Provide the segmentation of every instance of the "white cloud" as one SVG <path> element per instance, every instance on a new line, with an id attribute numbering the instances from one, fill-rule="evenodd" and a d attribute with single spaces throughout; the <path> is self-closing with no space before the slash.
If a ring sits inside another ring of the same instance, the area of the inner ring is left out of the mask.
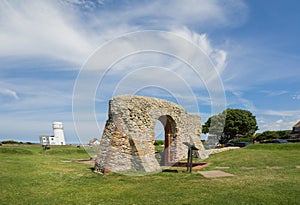
<path id="1" fill-rule="evenodd" d="M 259 132 L 262 132 L 268 130 L 290 130 L 295 123 L 299 121 L 300 117 L 300 111 L 298 110 L 261 110 L 257 109 L 256 108 L 255 113 L 259 113 L 259 117 L 257 119 L 259 127 Z"/>
<path id="2" fill-rule="evenodd" d="M 186 28 L 181 29 L 177 29 L 173 30 L 174 33 L 192 42 L 197 46 L 204 51 L 204 52 L 211 60 L 215 67 L 218 74 L 221 75 L 226 65 L 227 56 L 227 52 L 224 50 L 217 48 L 214 47 L 211 43 L 206 33 L 200 34 L 197 33 L 192 31 L 185 27 Z"/>
<path id="3" fill-rule="evenodd" d="M 1 45 L 0 54 L 2 56 L 44 56 L 50 58 L 65 60 L 74 63 L 81 63 L 88 55 L 92 51 L 93 47 L 88 38 L 76 27 L 72 14 L 67 11 L 65 12 L 54 3 L 50 3 L 49 1 L 32 1 L 15 4 L 5 1 L 0 3 L 0 9 L 1 13 L 0 18 L 0 23 L 2 28 L 0 34 Z"/>
<path id="4" fill-rule="evenodd" d="M 199 26 L 204 24 L 207 26 L 220 26 L 238 24 L 243 21 L 246 15 L 247 8 L 243 1 L 233 1 L 231 0 L 224 4 L 222 1 L 216 0 L 207 1 L 205 0 L 188 0 L 184 1 L 178 0 L 167 0 L 163 1 L 140 1 L 143 3 L 135 4 L 130 4 L 129 9 L 124 12 L 129 20 L 137 18 L 149 17 L 146 20 L 152 22 L 152 24 L 160 24 L 163 26 L 170 25 L 168 26 L 178 25 Z M 241 18 L 236 18 L 237 15 Z"/>
<path id="5" fill-rule="evenodd" d="M 293 100 L 300 100 L 300 94 L 294 94 L 292 97 Z"/>
<path id="6" fill-rule="evenodd" d="M 217 22 L 218 25 L 225 25 L 231 22 L 236 11 L 246 10 L 245 6 L 242 1 L 231 1 L 225 4 L 220 1 L 200 1 L 192 0 L 183 2 L 178 0 L 174 1 L 154 1 L 134 2 L 127 4 L 123 2 L 119 2 L 111 8 L 106 8 L 106 4 L 112 3 L 100 1 L 101 6 L 96 6 L 93 1 L 60 1 L 28 1 L 24 2 L 2 1 L 0 4 L 0 23 L 1 27 L 0 36 L 0 56 L 16 55 L 23 56 L 43 56 L 63 60 L 80 65 L 97 46 L 108 40 L 127 32 L 149 28 L 169 30 L 174 27 L 185 25 L 200 25 L 206 23 Z M 194 34 L 202 46 L 208 46 L 208 50 L 210 45 L 205 45 L 207 40 L 205 35 L 199 38 Z M 223 51 L 214 50 L 219 59 L 226 57 Z M 94 9 L 83 12 L 81 9 L 92 8 Z M 154 21 L 153 26 L 146 23 L 150 21 Z M 222 66 L 222 62 L 217 61 L 218 65 Z M 229 8 L 234 8 L 235 10 L 229 11 Z"/>
<path id="7" fill-rule="evenodd" d="M 261 110 L 260 112 L 263 114 L 267 115 L 276 116 L 291 117 L 300 118 L 300 111 L 298 110 Z"/>
<path id="8" fill-rule="evenodd" d="M 276 115 L 275 117 L 261 116 L 258 120 L 259 129 L 258 132 L 263 132 L 269 130 L 273 131 L 278 130 L 291 130 L 293 126 L 297 121 L 297 119 L 293 117 L 285 117 L 281 119 L 276 120 Z"/>
<path id="9" fill-rule="evenodd" d="M 19 100 L 19 96 L 18 96 L 16 91 L 10 89 L 0 88 L 0 94 L 12 97 L 13 98 L 16 100 Z"/>

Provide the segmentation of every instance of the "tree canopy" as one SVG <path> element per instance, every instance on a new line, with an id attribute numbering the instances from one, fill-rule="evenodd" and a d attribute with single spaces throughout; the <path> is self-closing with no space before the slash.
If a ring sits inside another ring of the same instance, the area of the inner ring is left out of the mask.
<path id="1" fill-rule="evenodd" d="M 223 144 L 227 143 L 230 139 L 236 139 L 242 137 L 252 136 L 258 129 L 256 118 L 250 111 L 238 109 L 233 109 L 229 108 L 219 114 L 212 116 L 207 120 L 203 126 L 203 133 L 208 133 L 214 135 L 218 137 L 220 143 Z"/>

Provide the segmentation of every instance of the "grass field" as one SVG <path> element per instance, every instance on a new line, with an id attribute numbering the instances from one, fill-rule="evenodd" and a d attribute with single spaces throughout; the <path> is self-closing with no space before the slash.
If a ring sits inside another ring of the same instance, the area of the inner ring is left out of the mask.
<path id="1" fill-rule="evenodd" d="M 67 162 L 73 159 L 88 159 L 89 157 L 82 148 L 71 147 L 53 147 L 49 150 L 43 152 L 40 146 L 0 146 L 0 204 L 124 204 L 300 204 L 300 167 L 300 146 L 299 142 L 294 144 L 270 144 L 252 145 L 248 147 L 212 155 L 205 161 L 213 163 L 202 170 L 223 170 L 236 176 L 230 177 L 207 179 L 195 171 L 191 174 L 185 172 L 185 169 L 179 170 L 179 173 L 170 173 L 164 172 L 153 175 L 136 177 L 116 174 L 100 175 L 92 172 L 91 165 L 75 162 Z"/>

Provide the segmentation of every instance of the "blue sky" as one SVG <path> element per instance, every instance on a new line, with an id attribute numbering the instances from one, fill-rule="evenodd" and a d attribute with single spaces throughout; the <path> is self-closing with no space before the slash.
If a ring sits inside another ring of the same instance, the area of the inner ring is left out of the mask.
<path id="1" fill-rule="evenodd" d="M 300 26 L 299 1 L 293 0 L 282 1 L 234 0 L 225 1 L 211 0 L 164 1 L 116 1 L 111 0 L 93 1 L 86 0 L 28 1 L 3 1 L 0 4 L 0 140 L 11 139 L 25 141 L 38 141 L 38 136 L 44 134 L 52 134 L 51 121 L 63 121 L 67 143 L 74 143 L 79 141 L 73 121 L 72 109 L 73 89 L 80 70 L 97 49 L 106 43 L 128 33 L 149 30 L 166 31 L 176 34 L 200 47 L 211 60 L 223 84 L 226 98 L 226 107 L 248 109 L 256 116 L 260 131 L 269 130 L 279 130 L 290 129 L 300 118 L 300 88 L 299 84 L 300 70 Z M 95 96 L 95 115 L 100 130 L 96 133 L 89 128 L 90 121 L 85 124 L 87 137 L 99 137 L 107 117 L 107 101 L 115 94 L 138 94 L 158 97 L 178 102 L 190 112 L 199 113 L 204 123 L 213 114 L 212 107 L 213 103 L 204 82 L 198 79 L 184 66 L 167 57 L 143 54 L 137 57 L 131 56 L 114 66 L 99 87 Z M 187 97 L 186 91 L 179 84 L 172 86 L 178 77 L 188 83 L 197 100 L 197 107 L 191 107 L 191 99 Z M 154 68 L 137 72 L 138 69 L 147 66 L 157 66 Z M 167 69 L 173 77 L 166 81 Z M 141 88 L 133 93 L 132 86 Z M 155 84 L 151 84 L 155 78 Z"/>

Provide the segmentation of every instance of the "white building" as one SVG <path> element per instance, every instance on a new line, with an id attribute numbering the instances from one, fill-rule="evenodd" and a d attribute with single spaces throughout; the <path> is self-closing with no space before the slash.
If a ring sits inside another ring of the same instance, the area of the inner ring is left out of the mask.
<path id="1" fill-rule="evenodd" d="M 63 127 L 62 122 L 53 122 L 52 125 L 54 135 L 52 136 L 48 136 L 44 135 L 40 136 L 40 143 L 43 145 L 64 145 L 66 144 L 65 141 Z"/>
<path id="2" fill-rule="evenodd" d="M 63 127 L 62 122 L 53 122 L 52 125 L 54 134 L 55 142 L 56 140 L 56 145 L 64 145 L 66 144 L 65 141 Z"/>
<path id="3" fill-rule="evenodd" d="M 56 141 L 54 137 L 55 136 L 49 136 L 43 135 L 41 136 L 40 137 L 40 141 L 41 145 L 56 145 Z"/>
<path id="4" fill-rule="evenodd" d="M 91 146 L 95 145 L 99 145 L 100 143 L 100 141 L 96 138 L 91 138 L 93 139 L 89 140 L 89 145 Z"/>

